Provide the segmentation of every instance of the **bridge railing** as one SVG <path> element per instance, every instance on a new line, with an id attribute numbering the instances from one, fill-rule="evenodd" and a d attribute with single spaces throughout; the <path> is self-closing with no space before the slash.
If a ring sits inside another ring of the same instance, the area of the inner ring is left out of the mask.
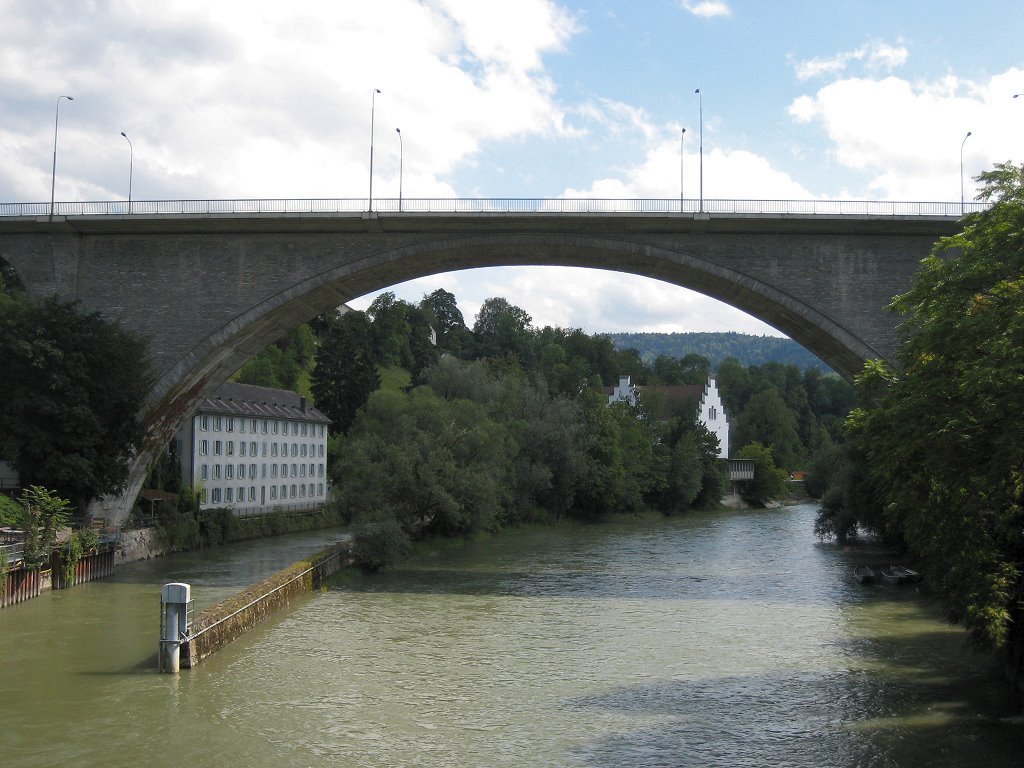
<path id="1" fill-rule="evenodd" d="M 988 207 L 985 203 L 846 200 L 808 200 L 646 199 L 556 198 L 381 198 L 373 200 L 373 211 L 379 213 L 432 214 L 472 213 L 553 214 L 678 214 L 880 216 L 933 216 L 956 217 Z M 53 214 L 62 217 L 115 215 L 159 216 L 164 215 L 194 216 L 201 215 L 308 214 L 360 213 L 368 209 L 366 198 L 307 198 L 301 199 L 149 200 L 60 202 L 53 205 Z M 48 217 L 51 212 L 49 202 L 0 203 L 0 217 Z"/>

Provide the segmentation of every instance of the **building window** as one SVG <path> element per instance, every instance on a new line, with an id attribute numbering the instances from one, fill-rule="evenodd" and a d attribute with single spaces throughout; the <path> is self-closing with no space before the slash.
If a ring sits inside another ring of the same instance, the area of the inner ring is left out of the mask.
<path id="1" fill-rule="evenodd" d="M 221 431 L 222 427 L 222 417 L 216 415 L 213 420 L 213 427 L 214 431 Z"/>
<path id="2" fill-rule="evenodd" d="M 222 455 L 222 441 L 218 440 L 214 442 L 214 455 Z"/>
<path id="3" fill-rule="evenodd" d="M 323 477 L 324 475 L 324 466 L 326 466 L 322 463 L 318 465 L 317 473 L 318 477 Z"/>
<path id="4" fill-rule="evenodd" d="M 291 477 L 298 477 L 298 467 L 296 463 L 291 464 Z"/>
<path id="5" fill-rule="evenodd" d="M 246 431 L 246 419 L 240 417 L 239 422 L 239 432 L 244 434 Z"/>
<path id="6" fill-rule="evenodd" d="M 200 428 L 203 431 L 209 431 L 209 418 L 207 415 L 199 416 Z"/>
<path id="7" fill-rule="evenodd" d="M 237 499 L 241 504 L 245 499 L 245 488 L 240 486 L 237 490 Z"/>
<path id="8" fill-rule="evenodd" d="M 221 501 L 221 488 L 214 488 L 211 492 L 211 500 L 213 504 L 219 504 Z"/>
<path id="9" fill-rule="evenodd" d="M 233 479 L 234 475 L 234 465 L 229 463 L 225 465 L 225 479 Z"/>
<path id="10" fill-rule="evenodd" d="M 325 454 L 325 448 L 323 444 L 318 445 L 318 457 L 323 458 Z"/>
<path id="11" fill-rule="evenodd" d="M 261 457 L 267 457 L 268 453 L 268 448 L 267 441 L 262 441 L 261 448 Z"/>
<path id="12" fill-rule="evenodd" d="M 252 462 L 249 466 L 249 478 L 254 480 L 257 476 L 257 464 Z"/>
<path id="13" fill-rule="evenodd" d="M 226 441 L 226 456 L 234 456 L 234 441 Z"/>
<path id="14" fill-rule="evenodd" d="M 255 502 L 256 498 L 256 486 L 249 486 L 248 499 L 251 502 Z"/>
<path id="15" fill-rule="evenodd" d="M 279 454 L 278 453 L 278 446 L 277 442 L 273 442 L 272 444 L 271 442 L 271 456 L 276 458 Z"/>
<path id="16" fill-rule="evenodd" d="M 296 484 L 292 484 L 290 488 L 291 488 L 290 493 L 290 498 L 297 498 L 297 486 Z"/>
<path id="17" fill-rule="evenodd" d="M 226 420 L 226 431 L 230 432 L 234 432 L 234 417 L 226 417 L 225 422 Z"/>
<path id="18" fill-rule="evenodd" d="M 232 503 L 234 499 L 233 492 L 233 488 L 229 487 L 224 490 L 224 499 L 226 503 Z"/>
<path id="19" fill-rule="evenodd" d="M 239 446 L 239 455 L 243 457 L 246 456 L 247 450 L 247 443 L 244 441 L 240 441 Z"/>
<path id="20" fill-rule="evenodd" d="M 256 441 L 250 441 L 250 455 L 254 457 L 257 456 L 257 445 Z"/>
<path id="21" fill-rule="evenodd" d="M 271 474 L 271 478 L 277 478 L 278 474 L 278 468 L 277 464 L 271 464 L 270 470 Z"/>
<path id="22" fill-rule="evenodd" d="M 308 435 L 308 424 L 306 423 L 302 423 L 301 428 L 301 436 L 303 437 L 307 437 Z"/>
<path id="23" fill-rule="evenodd" d="M 272 485 L 271 487 L 270 485 L 270 499 L 272 500 L 276 500 L 277 498 L 277 487 L 276 485 Z"/>
<path id="24" fill-rule="evenodd" d="M 317 487 L 318 496 L 323 496 L 324 494 L 324 487 L 323 483 L 319 483 Z"/>
<path id="25" fill-rule="evenodd" d="M 287 493 L 287 485 L 282 484 L 280 487 L 280 494 L 282 499 L 286 499 L 288 498 Z"/>
<path id="26" fill-rule="evenodd" d="M 199 451 L 200 455 L 208 455 L 209 451 L 209 440 L 201 440 L 199 444 Z"/>
<path id="27" fill-rule="evenodd" d="M 291 427 L 291 432 L 292 436 L 297 436 L 298 434 L 298 429 L 299 425 L 298 422 L 292 422 Z"/>
<path id="28" fill-rule="evenodd" d="M 209 469 L 207 464 L 202 464 L 200 468 L 200 476 L 202 480 L 208 480 Z"/>
<path id="29" fill-rule="evenodd" d="M 307 456 L 307 452 L 308 448 L 306 444 L 302 444 L 301 447 L 300 453 L 301 457 L 306 458 Z"/>
<path id="30" fill-rule="evenodd" d="M 279 434 L 279 422 L 278 420 L 274 420 L 272 424 L 272 433 L 275 435 Z"/>
<path id="31" fill-rule="evenodd" d="M 254 434 L 257 432 L 257 419 L 254 418 L 250 420 L 250 432 Z"/>
<path id="32" fill-rule="evenodd" d="M 268 464 L 265 463 L 261 464 L 261 479 L 267 479 L 267 465 Z"/>
<path id="33" fill-rule="evenodd" d="M 264 420 L 261 420 L 261 433 L 263 434 L 267 434 L 268 432 L 268 422 L 266 419 L 262 419 Z"/>
<path id="34" fill-rule="evenodd" d="M 215 464 L 213 467 L 213 479 L 217 480 L 221 479 L 222 466 L 219 464 Z"/>

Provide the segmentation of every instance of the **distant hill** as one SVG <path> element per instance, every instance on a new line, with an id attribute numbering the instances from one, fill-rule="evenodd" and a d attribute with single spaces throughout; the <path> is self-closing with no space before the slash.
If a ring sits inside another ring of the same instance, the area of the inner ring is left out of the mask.
<path id="1" fill-rule="evenodd" d="M 616 349 L 636 349 L 646 363 L 650 364 L 660 355 L 682 358 L 691 353 L 700 355 L 708 359 L 713 370 L 726 358 L 732 357 L 745 366 L 759 365 L 769 362 L 795 365 L 802 370 L 815 367 L 827 373 L 832 370 L 816 356 L 788 338 L 742 334 L 734 332 L 715 333 L 618 333 L 600 334 L 611 339 Z"/>

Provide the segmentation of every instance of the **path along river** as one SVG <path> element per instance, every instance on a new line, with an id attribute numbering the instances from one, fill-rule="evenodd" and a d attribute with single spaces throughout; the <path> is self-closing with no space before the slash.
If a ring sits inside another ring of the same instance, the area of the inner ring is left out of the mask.
<path id="1" fill-rule="evenodd" d="M 174 678 L 154 672 L 160 583 L 189 580 L 200 605 L 207 604 L 338 537 L 331 531 L 127 565 L 112 579 L 58 592 L 0 611 L 0 766 L 24 766 L 240 766 L 246 768 L 306 766 L 604 766 L 1020 766 L 1024 725 L 1000 720 L 1007 705 L 1003 684 L 986 661 L 965 651 L 963 633 L 944 625 L 935 609 L 914 587 L 862 587 L 851 576 L 858 554 L 814 541 L 812 506 L 778 510 L 694 515 L 672 520 L 523 531 L 462 547 L 447 546 L 388 574 L 353 579 L 307 598 L 191 671 Z"/>

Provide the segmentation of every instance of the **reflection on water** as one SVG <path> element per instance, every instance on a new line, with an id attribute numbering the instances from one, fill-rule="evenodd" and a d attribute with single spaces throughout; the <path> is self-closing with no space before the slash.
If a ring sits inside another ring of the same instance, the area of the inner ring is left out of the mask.
<path id="1" fill-rule="evenodd" d="M 0 611 L 0 650 L 6 694 L 12 679 L 21 695 L 0 704 L 3 765 L 209 765 L 230 761 L 249 766 L 816 766 L 1017 765 L 1023 727 L 998 721 L 1008 701 L 986 661 L 963 650 L 963 634 L 945 625 L 917 589 L 859 585 L 851 578 L 854 555 L 813 541 L 813 507 L 777 511 L 697 515 L 671 521 L 527 531 L 436 552 L 387 574 L 348 580 L 309 598 L 176 680 L 138 666 L 155 648 L 158 584 L 171 580 L 193 581 L 202 599 L 235 589 L 238 570 L 198 556 L 147 563 L 116 578 L 44 597 L 15 623 L 12 611 Z M 240 553 L 240 560 L 251 564 L 263 547 Z M 310 550 L 279 553 L 296 560 Z"/>

